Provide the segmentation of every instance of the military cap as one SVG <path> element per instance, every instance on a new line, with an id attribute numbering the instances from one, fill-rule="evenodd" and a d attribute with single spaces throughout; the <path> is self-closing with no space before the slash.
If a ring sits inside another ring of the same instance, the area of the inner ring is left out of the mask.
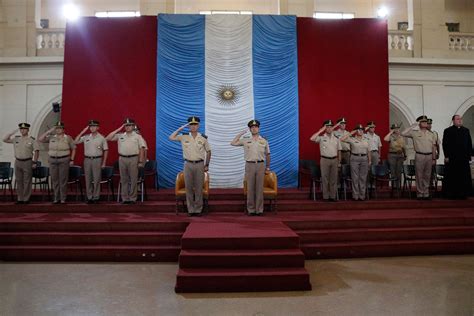
<path id="1" fill-rule="evenodd" d="M 128 125 L 135 125 L 135 121 L 134 120 L 130 118 L 127 118 L 125 119 L 123 124 L 127 126 Z"/>
<path id="2" fill-rule="evenodd" d="M 63 122 L 61 121 L 59 121 L 53 126 L 57 128 L 63 128 L 64 130 L 64 126 L 65 126 Z"/>
<path id="3" fill-rule="evenodd" d="M 323 126 L 333 126 L 334 125 L 332 121 L 333 120 L 326 120 L 325 122 L 324 120 Z"/>
<path id="4" fill-rule="evenodd" d="M 18 124 L 19 128 L 22 129 L 28 129 L 30 128 L 30 124 L 26 123 L 22 123 Z"/>
<path id="5" fill-rule="evenodd" d="M 428 124 L 432 124 L 433 120 L 430 118 L 428 118 L 427 121 Z"/>
<path id="6" fill-rule="evenodd" d="M 391 130 L 395 129 L 399 129 L 401 126 L 401 124 L 392 124 L 390 128 Z"/>
<path id="7" fill-rule="evenodd" d="M 427 122 L 428 120 L 427 116 L 425 115 L 421 115 L 423 116 L 419 116 L 416 120 L 416 122 Z"/>
<path id="8" fill-rule="evenodd" d="M 375 122 L 374 121 L 370 121 L 368 122 L 367 123 L 367 127 L 371 128 L 376 127 Z"/>
<path id="9" fill-rule="evenodd" d="M 337 123 L 344 124 L 348 123 L 347 122 L 345 118 L 343 116 L 341 119 L 340 117 L 337 121 Z"/>
<path id="10" fill-rule="evenodd" d="M 99 126 L 99 122 L 96 120 L 89 120 L 89 121 L 88 125 L 91 126 Z"/>
<path id="11" fill-rule="evenodd" d="M 254 119 L 255 120 L 252 120 L 248 122 L 248 126 L 249 128 L 253 126 L 255 126 L 260 127 L 260 123 L 259 121 Z"/>
<path id="12" fill-rule="evenodd" d="M 364 128 L 362 124 L 357 124 L 354 128 L 353 130 L 364 130 Z"/>
<path id="13" fill-rule="evenodd" d="M 190 125 L 192 124 L 196 124 L 200 123 L 200 118 L 196 116 L 192 116 L 187 119 L 189 120 L 187 120 Z"/>

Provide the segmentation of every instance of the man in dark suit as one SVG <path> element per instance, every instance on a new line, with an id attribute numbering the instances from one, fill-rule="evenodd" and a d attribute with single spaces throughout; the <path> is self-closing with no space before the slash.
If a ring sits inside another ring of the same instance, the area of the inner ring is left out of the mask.
<path id="1" fill-rule="evenodd" d="M 445 157 L 445 192 L 447 198 L 456 199 L 465 199 L 471 192 L 472 186 L 470 164 L 472 149 L 472 141 L 469 130 L 462 126 L 462 117 L 459 115 L 454 115 L 452 118 L 453 125 L 450 127 L 444 130 L 442 145 Z"/>

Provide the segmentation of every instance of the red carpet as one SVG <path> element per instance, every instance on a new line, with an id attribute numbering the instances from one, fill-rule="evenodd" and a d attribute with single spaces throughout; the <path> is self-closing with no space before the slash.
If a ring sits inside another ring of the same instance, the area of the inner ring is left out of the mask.
<path id="1" fill-rule="evenodd" d="M 299 237 L 283 223 L 277 221 L 237 222 L 218 222 L 191 222 L 182 238 L 181 252 L 179 258 L 179 268 L 175 290 L 179 293 L 206 292 L 233 292 L 310 290 L 309 274 L 304 268 L 304 256 L 299 247 Z"/>

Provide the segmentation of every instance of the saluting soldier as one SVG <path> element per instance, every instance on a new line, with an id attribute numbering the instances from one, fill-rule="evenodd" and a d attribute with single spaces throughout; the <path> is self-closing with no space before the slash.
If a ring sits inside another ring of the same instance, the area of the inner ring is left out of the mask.
<path id="1" fill-rule="evenodd" d="M 364 127 L 359 123 L 350 134 L 342 137 L 340 141 L 349 143 L 351 147 L 351 158 L 350 163 L 351 169 L 352 191 L 352 196 L 354 200 L 365 200 L 366 196 L 367 178 L 369 165 L 371 164 L 371 159 L 368 140 L 364 136 Z"/>
<path id="2" fill-rule="evenodd" d="M 346 135 L 350 135 L 350 132 L 346 130 L 346 126 L 347 122 L 345 118 L 344 117 L 339 119 L 338 119 L 336 123 L 336 126 L 334 126 L 334 130 L 333 134 L 339 139 Z M 345 142 L 340 142 L 341 148 L 340 154 L 341 158 L 341 164 L 349 164 L 350 162 L 350 144 Z M 336 127 L 340 127 L 337 129 L 336 131 Z"/>
<path id="3" fill-rule="evenodd" d="M 428 118 L 424 115 L 417 117 L 416 122 L 402 132 L 402 136 L 409 137 L 413 139 L 414 148 L 416 153 L 415 156 L 415 170 L 417 193 L 417 199 L 430 200 L 429 189 L 430 181 L 431 177 L 432 167 L 436 162 L 436 148 L 435 146 L 436 142 L 434 134 L 427 129 L 427 124 Z M 419 126 L 419 130 L 414 130 L 415 126 Z"/>
<path id="4" fill-rule="evenodd" d="M 138 169 L 144 165 L 144 151 L 145 145 L 142 137 L 134 131 L 135 121 L 129 118 L 126 118 L 121 126 L 107 135 L 106 140 L 109 141 L 117 141 L 118 145 L 120 179 L 122 202 L 124 204 L 135 204 L 137 199 Z M 126 132 L 119 133 L 123 128 Z"/>
<path id="5" fill-rule="evenodd" d="M 181 141 L 184 161 L 184 172 L 186 192 L 186 197 L 188 216 L 201 216 L 203 205 L 203 198 L 202 191 L 205 177 L 204 173 L 208 171 L 211 155 L 211 149 L 206 135 L 199 133 L 200 118 L 196 116 L 192 116 L 188 118 L 188 123 L 180 127 L 169 136 L 169 139 L 173 141 Z M 178 133 L 188 126 L 190 131 L 191 132 L 178 135 Z"/>
<path id="6" fill-rule="evenodd" d="M 30 126 L 28 123 L 19 123 L 19 128 L 6 135 L 2 140 L 6 143 L 12 143 L 14 146 L 14 150 L 15 160 L 14 167 L 17 186 L 17 200 L 16 204 L 28 204 L 30 199 L 32 187 L 32 169 L 36 167 L 37 160 L 39 155 L 39 150 L 36 142 L 34 138 L 28 135 Z M 18 131 L 19 131 L 21 135 L 12 136 Z"/>
<path id="7" fill-rule="evenodd" d="M 254 119 L 248 122 L 248 128 L 242 131 L 232 140 L 231 145 L 244 147 L 245 171 L 245 177 L 247 185 L 247 213 L 252 216 L 255 215 L 259 216 L 263 214 L 264 206 L 264 197 L 263 193 L 265 172 L 267 174 L 270 170 L 270 151 L 268 141 L 259 134 L 260 121 Z M 242 137 L 248 130 L 250 128 L 251 136 Z"/>
<path id="8" fill-rule="evenodd" d="M 64 123 L 60 121 L 55 124 L 55 126 L 41 135 L 38 140 L 41 142 L 49 142 L 49 152 L 48 150 L 51 181 L 54 194 L 53 204 L 65 204 L 67 196 L 67 185 L 69 173 L 69 166 L 74 164 L 74 160 L 76 151 L 76 146 L 72 137 L 64 133 Z M 54 130 L 55 134 L 53 136 L 52 134 Z"/>
<path id="9" fill-rule="evenodd" d="M 371 158 L 371 165 L 375 165 L 379 164 L 380 160 L 380 156 L 382 144 L 379 135 L 375 134 L 375 128 L 376 126 L 374 121 L 369 121 L 367 124 L 366 129 L 364 129 L 368 132 L 364 135 L 367 139 L 369 144 L 369 150 Z"/>
<path id="10" fill-rule="evenodd" d="M 323 199 L 333 202 L 336 201 L 338 165 L 340 164 L 340 158 L 341 144 L 338 138 L 333 134 L 333 124 L 331 120 L 326 120 L 320 130 L 311 136 L 310 140 L 320 144 L 320 157 L 321 176 L 323 192 Z M 324 132 L 324 135 L 320 135 Z"/>
<path id="11" fill-rule="evenodd" d="M 87 203 L 90 204 L 98 203 L 100 196 L 100 185 L 102 170 L 106 165 L 108 153 L 108 144 L 103 135 L 98 132 L 99 128 L 99 122 L 96 120 L 90 120 L 88 124 L 75 139 L 76 144 L 84 143 L 84 170 L 86 183 L 87 199 Z M 89 129 L 90 133 L 85 135 L 84 135 Z"/>
<path id="12" fill-rule="evenodd" d="M 400 125 L 392 124 L 390 129 L 392 130 L 384 137 L 384 141 L 389 142 L 389 147 L 388 160 L 392 176 L 395 178 L 394 185 L 398 190 L 401 186 L 401 178 L 403 163 L 406 158 L 406 146 L 404 137 L 400 135 Z"/>

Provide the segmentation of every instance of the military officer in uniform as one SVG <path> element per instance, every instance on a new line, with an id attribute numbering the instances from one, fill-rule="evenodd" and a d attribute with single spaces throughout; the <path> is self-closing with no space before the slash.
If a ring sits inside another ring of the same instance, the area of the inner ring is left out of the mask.
<path id="1" fill-rule="evenodd" d="M 395 188 L 399 189 L 401 186 L 401 179 L 403 164 L 406 158 L 406 146 L 404 137 L 400 135 L 400 125 L 392 124 L 391 127 L 391 131 L 384 137 L 384 141 L 389 142 L 389 147 L 388 160 L 392 177 L 395 177 L 394 184 Z"/>
<path id="2" fill-rule="evenodd" d="M 102 169 L 106 166 L 108 151 L 108 144 L 103 135 L 98 132 L 99 128 L 99 122 L 95 120 L 90 120 L 88 124 L 75 139 L 76 144 L 84 143 L 84 170 L 86 183 L 87 199 L 87 203 L 90 204 L 98 203 L 100 196 L 100 185 Z M 89 129 L 90 133 L 85 135 L 84 135 Z"/>
<path id="3" fill-rule="evenodd" d="M 263 193 L 265 172 L 267 174 L 270 170 L 270 151 L 268 141 L 259 134 L 260 121 L 254 119 L 248 122 L 248 128 L 242 131 L 232 140 L 231 145 L 244 147 L 245 171 L 245 177 L 247 185 L 247 213 L 252 216 L 255 215 L 259 216 L 263 214 L 264 206 L 264 197 Z M 251 136 L 242 137 L 250 128 Z"/>
<path id="4" fill-rule="evenodd" d="M 380 160 L 380 156 L 382 144 L 379 135 L 375 134 L 375 129 L 376 125 L 375 125 L 374 121 L 369 121 L 367 124 L 366 129 L 367 133 L 363 136 L 368 140 L 371 159 L 371 165 L 375 165 L 379 164 Z"/>
<path id="5" fill-rule="evenodd" d="M 208 171 L 211 155 L 211 149 L 206 135 L 202 134 L 198 132 L 199 128 L 200 118 L 195 116 L 188 117 L 188 123 L 180 127 L 169 136 L 170 141 L 181 141 L 184 161 L 184 172 L 186 192 L 186 197 L 188 216 L 201 216 L 203 205 L 203 197 L 202 192 L 204 181 L 204 173 Z M 191 133 L 185 133 L 178 135 L 178 133 L 188 126 Z"/>
<path id="6" fill-rule="evenodd" d="M 413 124 L 402 132 L 402 136 L 409 137 L 413 139 L 414 148 L 416 153 L 415 156 L 415 170 L 417 193 L 418 199 L 428 200 L 430 199 L 429 190 L 430 181 L 431 177 L 432 167 L 436 162 L 436 142 L 434 134 L 427 129 L 427 123 L 428 119 L 424 114 L 416 119 L 417 123 Z M 419 130 L 414 130 L 415 126 L 419 126 Z"/>
<path id="7" fill-rule="evenodd" d="M 333 134 L 340 140 L 343 136 L 351 134 L 346 130 L 346 126 L 347 122 L 345 118 L 344 117 L 337 120 L 336 126 L 333 128 L 340 127 L 336 130 L 334 130 Z M 349 164 L 350 162 L 350 144 L 345 142 L 340 142 L 342 148 L 340 152 L 341 160 L 341 164 Z"/>
<path id="8" fill-rule="evenodd" d="M 351 169 L 352 191 L 352 196 L 354 200 L 365 200 L 366 196 L 367 178 L 369 165 L 371 165 L 371 157 L 370 155 L 368 139 L 364 137 L 364 128 L 362 124 L 358 124 L 351 133 L 342 137 L 340 141 L 349 143 L 351 147 L 351 158 L 350 163 Z"/>
<path id="9" fill-rule="evenodd" d="M 67 185 L 69 173 L 69 166 L 74 164 L 74 160 L 76 151 L 76 146 L 72 138 L 64 133 L 64 123 L 60 121 L 55 124 L 56 125 L 40 136 L 38 140 L 41 142 L 49 142 L 49 152 L 48 150 L 51 181 L 54 194 L 54 204 L 65 204 L 67 196 Z M 54 130 L 55 134 L 53 136 L 52 134 Z"/>
<path id="10" fill-rule="evenodd" d="M 323 192 L 323 199 L 334 202 L 336 202 L 338 165 L 340 164 L 340 158 L 341 144 L 338 138 L 333 134 L 333 124 L 331 120 L 326 120 L 320 130 L 311 136 L 310 140 L 320 145 L 320 160 L 321 176 Z M 320 135 L 324 132 L 324 135 Z"/>
<path id="11" fill-rule="evenodd" d="M 135 121 L 129 118 L 126 118 L 121 126 L 107 135 L 106 140 L 109 141 L 117 141 L 118 145 L 120 179 L 122 202 L 124 204 L 135 204 L 137 199 L 138 169 L 144 166 L 144 152 L 145 144 L 143 138 L 134 131 Z M 119 133 L 123 128 L 126 132 Z"/>
<path id="12" fill-rule="evenodd" d="M 36 167 L 39 151 L 37 144 L 34 138 L 28 135 L 30 126 L 28 123 L 19 123 L 19 128 L 6 135 L 2 140 L 6 143 L 12 143 L 14 147 L 15 162 L 14 167 L 17 186 L 17 204 L 28 204 L 30 199 L 32 187 L 32 169 Z M 12 136 L 18 131 L 19 131 L 21 135 Z"/>
<path id="13" fill-rule="evenodd" d="M 432 130 L 432 126 L 433 120 L 430 118 L 428 118 L 427 123 L 427 130 L 430 131 L 434 134 L 436 145 L 435 143 L 436 155 L 436 160 L 440 159 L 439 158 L 440 150 L 440 143 L 439 136 L 438 132 Z"/>

